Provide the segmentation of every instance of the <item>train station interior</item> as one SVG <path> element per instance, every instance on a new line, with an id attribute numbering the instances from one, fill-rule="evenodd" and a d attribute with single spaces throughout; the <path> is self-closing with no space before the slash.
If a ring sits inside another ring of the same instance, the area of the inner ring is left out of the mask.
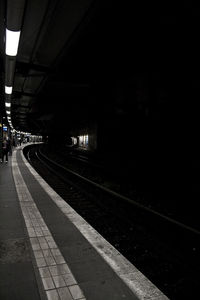
<path id="1" fill-rule="evenodd" d="M 192 1 L 170 1 L 58 0 L 0 0 L 0 300 L 124 300 L 167 300 L 198 299 L 200 260 L 200 224 L 199 219 L 200 179 L 200 167 L 198 138 L 199 114 L 198 103 L 200 83 L 199 78 L 199 53 L 198 38 L 200 14 L 199 4 Z M 187 151 L 186 134 L 192 124 L 191 136 L 194 141 L 192 167 L 185 176 Z M 193 113 L 189 118 L 189 110 L 184 100 L 187 96 L 187 103 L 194 100 Z M 188 184 L 190 171 L 192 171 L 192 186 Z"/>

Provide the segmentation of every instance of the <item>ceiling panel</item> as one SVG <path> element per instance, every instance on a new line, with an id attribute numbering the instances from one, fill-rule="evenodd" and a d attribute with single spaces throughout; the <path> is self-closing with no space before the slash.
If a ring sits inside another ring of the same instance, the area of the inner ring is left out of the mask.
<path id="1" fill-rule="evenodd" d="M 20 99 L 20 105 L 25 106 L 30 106 L 30 105 L 32 102 L 34 98 L 34 97 L 23 95 L 22 96 Z"/>
<path id="2" fill-rule="evenodd" d="M 20 74 L 15 74 L 14 81 L 14 86 L 13 91 L 20 92 L 22 92 L 23 82 L 24 84 L 25 77 Z"/>
<path id="3" fill-rule="evenodd" d="M 65 45 L 81 22 L 84 16 L 87 12 L 93 0 L 82 0 L 70 1 L 62 0 L 56 7 L 48 25 L 48 29 L 44 35 L 40 45 L 35 53 L 33 62 L 40 65 L 47 66 L 51 65 L 60 53 Z"/>
<path id="4" fill-rule="evenodd" d="M 26 78 L 23 88 L 23 92 L 26 93 L 34 94 L 37 93 L 38 90 L 41 84 L 44 79 L 44 76 L 30 76 L 30 75 Z"/>
<path id="5" fill-rule="evenodd" d="M 47 0 L 35 0 L 33 1 L 26 1 L 26 10 L 25 8 L 23 27 L 21 33 L 19 48 L 18 53 L 17 60 L 22 62 L 29 63 L 31 60 L 32 53 L 39 35 L 46 19 L 49 1 Z"/>

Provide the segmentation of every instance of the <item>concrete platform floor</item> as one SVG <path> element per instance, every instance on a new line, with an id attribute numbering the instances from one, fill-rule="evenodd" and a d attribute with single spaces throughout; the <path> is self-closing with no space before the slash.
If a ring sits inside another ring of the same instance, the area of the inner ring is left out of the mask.
<path id="1" fill-rule="evenodd" d="M 99 234 L 58 195 L 37 173 L 24 158 L 22 148 L 18 147 L 13 153 L 12 157 L 9 157 L 9 163 L 0 163 L 0 299 L 5 300 L 49 299 L 82 300 L 118 300 L 125 299 L 129 300 L 144 299 L 158 300 L 167 298 L 142 274 Z"/>

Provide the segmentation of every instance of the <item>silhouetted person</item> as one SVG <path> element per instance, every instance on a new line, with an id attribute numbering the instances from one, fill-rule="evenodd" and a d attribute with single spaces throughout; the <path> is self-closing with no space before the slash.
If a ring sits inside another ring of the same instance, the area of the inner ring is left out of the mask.
<path id="1" fill-rule="evenodd" d="M 10 139 L 7 139 L 7 142 L 8 152 L 11 157 L 12 154 L 12 144 Z"/>
<path id="2" fill-rule="evenodd" d="M 9 144 L 8 139 L 7 141 L 5 137 L 2 144 L 3 155 L 2 156 L 2 162 L 4 162 L 4 156 L 6 158 L 5 162 L 8 162 L 8 156 L 9 148 Z"/>

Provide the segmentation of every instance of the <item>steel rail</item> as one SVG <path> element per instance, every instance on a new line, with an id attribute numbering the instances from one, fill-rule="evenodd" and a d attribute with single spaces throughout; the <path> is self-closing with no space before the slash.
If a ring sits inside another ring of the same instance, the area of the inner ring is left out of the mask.
<path id="1" fill-rule="evenodd" d="M 120 194 L 101 185 L 87 178 L 86 178 L 79 174 L 65 167 L 54 161 L 42 153 L 39 148 L 39 151 L 40 155 L 53 164 L 62 169 L 68 172 L 95 187 L 119 199 L 121 199 L 137 207 L 142 210 L 146 211 L 166 221 L 176 225 L 182 228 L 192 232 L 198 235 L 200 235 L 200 231 L 196 229 L 182 223 L 174 219 L 154 210 L 145 206 L 141 204 L 140 204 L 134 200 Z"/>

